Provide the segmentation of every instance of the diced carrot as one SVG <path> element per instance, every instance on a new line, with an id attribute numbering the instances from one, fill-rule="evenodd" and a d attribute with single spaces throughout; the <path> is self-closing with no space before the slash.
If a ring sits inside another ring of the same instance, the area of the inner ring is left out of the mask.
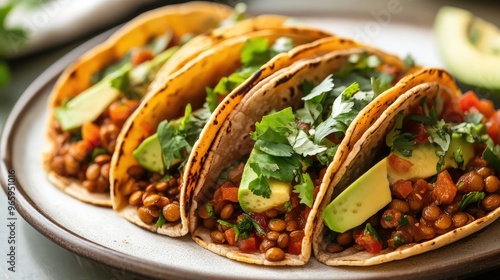
<path id="1" fill-rule="evenodd" d="M 89 143 L 91 147 L 89 148 L 93 148 L 96 147 L 100 145 L 100 130 L 99 126 L 90 122 L 89 122 L 82 124 L 81 130 L 82 138 L 85 142 Z"/>
<path id="2" fill-rule="evenodd" d="M 480 102 L 478 110 L 487 118 L 489 118 L 495 114 L 495 112 L 494 105 L 492 101 L 487 99 L 481 99 Z"/>
<path id="3" fill-rule="evenodd" d="M 143 48 L 139 49 L 138 49 L 132 52 L 131 57 L 131 61 L 134 66 L 137 65 L 138 65 L 148 60 L 151 60 L 154 56 L 153 52 L 151 50 Z"/>
<path id="4" fill-rule="evenodd" d="M 437 205 L 444 204 L 448 204 L 452 203 L 458 189 L 451 177 L 449 173 L 445 170 L 439 173 L 438 173 L 436 182 L 434 183 L 434 187 L 432 191 L 432 197 Z"/>
<path id="5" fill-rule="evenodd" d="M 231 245 L 236 245 L 235 232 L 233 228 L 230 228 L 226 230 L 225 229 L 224 233 L 226 241 Z"/>
<path id="6" fill-rule="evenodd" d="M 116 101 L 114 102 L 109 106 L 108 111 L 110 118 L 113 123 L 114 124 L 121 127 L 123 124 L 139 105 L 139 101 L 135 100 L 128 100 L 124 102 L 120 101 Z"/>
<path id="7" fill-rule="evenodd" d="M 403 173 L 413 166 L 413 163 L 405 159 L 399 157 L 393 154 L 391 154 L 388 158 L 388 162 L 391 167 L 399 173 Z"/>
<path id="8" fill-rule="evenodd" d="M 413 189 L 411 181 L 405 180 L 399 180 L 395 182 L 392 187 L 392 191 L 393 195 L 399 198 L 405 199 L 412 191 Z"/>
<path id="9" fill-rule="evenodd" d="M 238 202 L 238 187 L 222 187 L 220 188 L 221 192 L 221 199 L 224 200 L 234 202 Z"/>

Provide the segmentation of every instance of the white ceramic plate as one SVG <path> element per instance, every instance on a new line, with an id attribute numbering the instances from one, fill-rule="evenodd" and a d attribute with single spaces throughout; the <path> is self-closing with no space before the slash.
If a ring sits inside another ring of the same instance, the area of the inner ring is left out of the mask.
<path id="1" fill-rule="evenodd" d="M 271 279 L 371 279 L 378 278 L 409 279 L 454 277 L 500 266 L 500 244 L 497 239 L 500 234 L 499 221 L 471 236 L 441 249 L 403 260 L 370 267 L 326 267 L 314 259 L 302 267 L 263 267 L 236 262 L 214 254 L 198 246 L 188 237 L 176 239 L 157 235 L 139 228 L 119 217 L 110 209 L 85 204 L 64 194 L 49 183 L 41 165 L 41 148 L 44 144 L 47 99 L 56 79 L 64 67 L 85 51 L 107 38 L 111 31 L 91 40 L 66 56 L 44 72 L 24 93 L 9 116 L 1 141 L 1 151 L 0 174 L 5 191 L 8 177 L 7 170 L 16 170 L 17 186 L 16 196 L 20 214 L 36 229 L 61 246 L 79 255 L 110 266 L 116 269 L 154 278 L 170 278 L 237 279 L 248 278 Z M 373 19 L 335 17 L 335 20 L 323 18 L 305 18 L 311 23 L 340 35 L 346 35 L 403 56 L 410 53 L 422 64 L 439 66 L 429 26 L 418 26 L 394 22 L 376 32 L 376 23 Z M 355 30 L 368 30 L 365 37 Z"/>

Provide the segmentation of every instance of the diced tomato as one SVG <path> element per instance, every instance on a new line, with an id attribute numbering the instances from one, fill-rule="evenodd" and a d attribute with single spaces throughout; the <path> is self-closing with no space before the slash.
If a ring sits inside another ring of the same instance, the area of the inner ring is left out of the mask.
<path id="1" fill-rule="evenodd" d="M 434 187 L 432 191 L 432 197 L 437 205 L 444 204 L 448 204 L 452 203 L 458 189 L 454 183 L 448 171 L 445 170 L 439 173 L 438 173 L 436 182 L 434 183 Z"/>
<path id="2" fill-rule="evenodd" d="M 480 106 L 480 101 L 476 94 L 472 91 L 467 92 L 461 96 L 459 103 L 459 108 L 464 112 L 470 111 L 473 107 L 479 110 Z"/>
<path id="3" fill-rule="evenodd" d="M 428 143 L 429 141 L 428 139 L 429 135 L 423 123 L 418 122 L 410 120 L 404 124 L 404 126 L 403 130 L 412 134 L 416 135 L 416 138 L 413 140 L 417 143 Z"/>
<path id="4" fill-rule="evenodd" d="M 399 173 L 404 173 L 410 169 L 413 165 L 414 164 L 405 159 L 399 157 L 393 154 L 391 154 L 388 158 L 388 162 L 391 167 L 396 171 Z"/>
<path id="5" fill-rule="evenodd" d="M 494 105 L 492 101 L 487 99 L 482 99 L 481 98 L 479 106 L 481 106 L 478 108 L 481 113 L 487 118 L 488 118 L 492 117 L 495 112 Z"/>
<path id="6" fill-rule="evenodd" d="M 255 212 L 250 212 L 249 214 L 252 219 L 265 231 L 263 232 L 267 232 L 267 227 L 268 221 L 266 216 Z"/>
<path id="7" fill-rule="evenodd" d="M 296 208 L 300 203 L 300 199 L 298 195 L 298 193 L 296 193 L 292 192 L 290 196 L 290 200 L 292 205 L 292 208 Z"/>
<path id="8" fill-rule="evenodd" d="M 360 245 L 364 247 L 366 251 L 372 254 L 376 254 L 380 252 L 382 250 L 382 246 L 381 242 L 377 240 L 371 235 L 358 234 L 355 238 L 355 242 Z"/>
<path id="9" fill-rule="evenodd" d="M 238 202 L 238 187 L 221 187 L 221 199 L 233 202 Z"/>
<path id="10" fill-rule="evenodd" d="M 138 65 L 146 61 L 151 60 L 154 56 L 153 51 L 148 49 L 142 48 L 141 48 L 133 51 L 131 55 L 131 62 L 134 66 L 137 65 Z"/>
<path id="11" fill-rule="evenodd" d="M 297 255 L 301 253 L 302 249 L 302 242 L 304 235 L 302 234 L 293 234 L 295 235 L 290 235 L 289 239 L 288 248 L 288 253 Z"/>
<path id="12" fill-rule="evenodd" d="M 500 144 L 500 111 L 496 111 L 489 119 L 486 123 L 487 130 L 488 134 L 496 144 Z"/>
<path id="13" fill-rule="evenodd" d="M 252 235 L 245 239 L 239 238 L 236 243 L 238 247 L 241 252 L 248 253 L 254 252 L 258 250 L 259 245 L 255 236 L 253 235 Z"/>
<path id="14" fill-rule="evenodd" d="M 135 100 L 128 100 L 124 102 L 120 101 L 116 101 L 111 104 L 108 109 L 108 111 L 110 118 L 113 123 L 114 124 L 120 127 L 123 125 L 123 124 L 139 105 L 139 101 Z"/>
<path id="15" fill-rule="evenodd" d="M 405 180 L 399 180 L 395 182 L 392 187 L 392 191 L 393 195 L 399 198 L 405 199 L 413 190 L 413 187 L 411 181 Z"/>
<path id="16" fill-rule="evenodd" d="M 95 124 L 88 122 L 83 124 L 81 128 L 82 140 L 90 144 L 90 149 L 92 149 L 100 145 L 100 127 Z"/>
<path id="17" fill-rule="evenodd" d="M 230 228 L 226 230 L 225 229 L 224 233 L 226 241 L 231 245 L 235 245 L 236 243 L 236 241 L 235 236 L 236 238 L 235 232 L 233 228 Z"/>
<path id="18" fill-rule="evenodd" d="M 306 205 L 304 210 L 303 212 L 303 216 L 304 220 L 308 220 L 307 219 L 311 210 L 311 208 Z"/>

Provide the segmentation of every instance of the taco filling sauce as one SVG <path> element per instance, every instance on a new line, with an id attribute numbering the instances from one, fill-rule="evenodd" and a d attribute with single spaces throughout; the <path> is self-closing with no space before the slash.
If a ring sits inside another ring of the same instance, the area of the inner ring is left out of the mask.
<path id="1" fill-rule="evenodd" d="M 498 114 L 489 100 L 481 100 L 472 92 L 467 92 L 457 102 L 438 95 L 434 100 L 422 99 L 419 105 L 412 109 L 408 116 L 398 115 L 394 127 L 386 137 L 386 143 L 392 152 L 386 157 L 392 198 L 389 204 L 358 226 L 343 232 L 328 231 L 326 237 L 329 241 L 326 250 L 331 253 L 336 253 L 350 247 L 376 254 L 385 249 L 402 248 L 431 239 L 466 225 L 475 220 L 483 217 L 500 206 L 500 182 L 498 173 L 500 160 L 498 132 Z M 323 213 L 325 218 L 325 211 L 333 210 L 327 207 Z M 413 175 L 411 170 L 417 170 Z"/>
<path id="2" fill-rule="evenodd" d="M 305 235 L 304 229 L 312 206 L 320 185 L 327 169 L 347 128 L 359 111 L 376 96 L 389 87 L 399 77 L 399 73 L 390 72 L 377 56 L 351 55 L 348 64 L 337 73 L 329 76 L 316 86 L 306 81 L 302 86 L 304 107 L 294 111 L 290 107 L 263 117 L 261 121 L 255 124 L 255 131 L 250 135 L 255 142 L 254 147 L 246 162 L 237 162 L 222 172 L 218 179 L 215 194 L 204 203 L 200 203 L 196 213 L 201 225 L 209 230 L 212 242 L 236 247 L 243 253 L 261 252 L 268 261 L 280 261 L 285 259 L 287 254 L 298 255 L 302 253 L 302 242 Z"/>
<path id="3" fill-rule="evenodd" d="M 105 193 L 109 191 L 109 163 L 121 128 L 126 120 L 139 105 L 139 101 L 146 92 L 148 86 L 161 66 L 178 49 L 176 45 L 181 38 L 173 38 L 170 31 L 163 36 L 156 37 L 149 45 L 131 50 L 122 60 L 101 70 L 93 75 L 92 86 L 77 96 L 69 100 L 63 105 L 55 109 L 55 120 L 49 134 L 56 140 L 56 151 L 50 163 L 51 170 L 61 176 L 80 180 L 87 191 L 94 193 Z M 95 101 L 101 97 L 100 103 Z"/>

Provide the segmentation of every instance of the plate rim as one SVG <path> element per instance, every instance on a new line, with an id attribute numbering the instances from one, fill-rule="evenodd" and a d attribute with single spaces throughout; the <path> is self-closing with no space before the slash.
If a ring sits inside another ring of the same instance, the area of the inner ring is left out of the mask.
<path id="1" fill-rule="evenodd" d="M 57 245 L 79 256 L 101 263 L 119 271 L 150 278 L 177 278 L 194 279 L 207 278 L 207 275 L 191 270 L 178 269 L 173 265 L 158 265 L 137 257 L 120 252 L 88 239 L 66 228 L 52 218 L 36 205 L 26 192 L 20 183 L 16 182 L 15 188 L 16 209 L 28 224 Z M 14 129 L 32 103 L 39 99 L 47 86 L 52 86 L 65 68 L 82 54 L 94 46 L 102 42 L 122 25 L 119 25 L 89 39 L 57 60 L 45 70 L 26 88 L 9 113 L 0 136 L 0 183 L 4 192 L 8 197 L 8 170 L 12 169 L 13 164 L 11 156 L 12 138 L 15 133 Z M 500 249 L 476 256 L 447 267 L 449 272 L 451 270 L 455 271 L 454 276 L 461 277 L 500 267 L 500 259 L 495 261 L 492 257 L 500 255 Z M 415 279 L 431 277 L 449 277 L 449 273 L 443 272 L 433 272 L 425 271 L 425 276 L 397 273 L 386 277 L 395 279 L 405 275 L 409 279 Z M 218 275 L 216 279 L 238 279 L 237 277 L 223 276 Z M 480 262 L 484 265 L 472 266 Z"/>

